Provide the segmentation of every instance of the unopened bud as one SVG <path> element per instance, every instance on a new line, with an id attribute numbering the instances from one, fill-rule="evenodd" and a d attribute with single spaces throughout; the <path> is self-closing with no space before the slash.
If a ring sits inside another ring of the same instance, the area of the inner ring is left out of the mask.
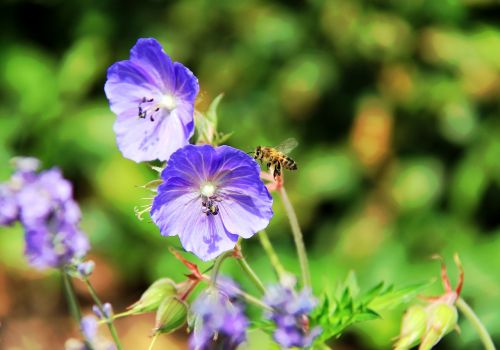
<path id="1" fill-rule="evenodd" d="M 104 314 L 107 319 L 111 319 L 112 318 L 114 313 L 113 310 L 112 305 L 109 303 L 105 303 L 104 305 L 103 303 L 103 308 Z"/>
<path id="2" fill-rule="evenodd" d="M 177 329 L 183 325 L 186 321 L 188 308 L 187 304 L 183 301 L 176 297 L 168 297 L 161 303 L 158 309 L 156 316 L 156 326 L 155 333 L 168 333 L 173 331 Z"/>
<path id="3" fill-rule="evenodd" d="M 77 269 L 79 273 L 83 276 L 87 277 L 91 275 L 95 267 L 95 263 L 91 260 L 87 260 L 89 261 L 82 262 L 77 265 Z"/>
<path id="4" fill-rule="evenodd" d="M 443 338 L 447 334 L 453 330 L 457 323 L 458 314 L 455 306 L 444 303 L 439 303 L 428 306 L 428 315 L 427 330 L 423 337 L 419 350 L 429 350 Z"/>
<path id="5" fill-rule="evenodd" d="M 402 320 L 401 329 L 400 335 L 394 347 L 395 350 L 406 350 L 411 348 L 418 344 L 423 334 L 425 333 L 427 321 L 427 314 L 424 307 L 420 305 L 414 305 L 407 310 Z"/>
<path id="6" fill-rule="evenodd" d="M 112 306 L 110 303 L 106 303 L 102 305 L 102 309 L 97 305 L 93 305 L 92 309 L 94 313 L 98 318 L 102 320 L 111 319 L 113 316 L 113 311 Z"/>
<path id="7" fill-rule="evenodd" d="M 177 293 L 177 289 L 174 281 L 167 278 L 163 278 L 156 281 L 142 294 L 141 298 L 137 302 L 130 306 L 130 314 L 137 314 L 154 311 L 159 307 L 162 301 L 169 297 L 175 296 Z"/>

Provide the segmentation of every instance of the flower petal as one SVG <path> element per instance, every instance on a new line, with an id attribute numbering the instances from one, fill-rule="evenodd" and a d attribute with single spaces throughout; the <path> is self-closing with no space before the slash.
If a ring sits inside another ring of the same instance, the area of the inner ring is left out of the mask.
<path id="1" fill-rule="evenodd" d="M 153 122 L 147 118 L 140 118 L 135 115 L 127 118 L 118 118 L 115 123 L 113 128 L 117 136 L 117 143 L 120 150 L 125 157 L 138 162 L 158 159 L 163 161 L 168 159 L 173 152 L 187 144 L 194 131 L 194 124 L 183 124 L 179 118 L 176 109 L 170 113 L 163 110 L 156 117 Z"/>
<path id="2" fill-rule="evenodd" d="M 176 91 L 176 74 L 174 71 L 174 65 L 171 59 L 164 51 L 160 43 L 155 38 L 140 38 L 131 50 L 130 53 L 130 60 L 134 63 L 143 67 L 158 84 L 163 92 L 172 92 Z"/>
<path id="3" fill-rule="evenodd" d="M 151 212 L 151 216 L 153 220 L 160 229 L 161 234 L 167 236 L 178 235 L 185 250 L 192 252 L 203 260 L 207 261 L 216 257 L 225 251 L 232 249 L 236 243 L 238 236 L 230 234 L 225 228 L 220 217 L 208 215 L 202 212 L 201 200 L 198 193 L 185 191 L 185 187 L 188 183 L 184 180 L 179 178 L 171 178 L 163 189 L 155 199 Z"/>
<path id="4" fill-rule="evenodd" d="M 217 149 L 218 154 L 224 154 L 223 163 L 218 171 L 220 185 L 223 189 L 224 199 L 219 206 L 220 212 L 225 226 L 231 233 L 236 234 L 244 238 L 248 238 L 257 232 L 265 228 L 273 215 L 272 206 L 273 200 L 266 187 L 260 179 L 260 170 L 256 162 L 250 157 L 242 151 L 226 146 L 222 146 Z"/>

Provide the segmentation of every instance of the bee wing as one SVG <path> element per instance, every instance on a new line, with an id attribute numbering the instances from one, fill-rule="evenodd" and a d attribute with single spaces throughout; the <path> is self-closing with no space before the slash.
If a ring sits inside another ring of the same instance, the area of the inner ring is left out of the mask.
<path id="1" fill-rule="evenodd" d="M 297 140 L 294 138 L 288 138 L 277 146 L 275 148 L 276 150 L 285 154 L 287 154 L 291 152 L 298 144 Z"/>

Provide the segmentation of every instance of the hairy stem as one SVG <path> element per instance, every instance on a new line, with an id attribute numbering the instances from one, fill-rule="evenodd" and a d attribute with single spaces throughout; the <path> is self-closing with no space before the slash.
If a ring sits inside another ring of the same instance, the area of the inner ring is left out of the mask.
<path id="1" fill-rule="evenodd" d="M 123 350 L 118 336 L 117 331 L 114 325 L 111 317 L 107 317 L 102 303 L 99 298 L 94 288 L 87 277 L 83 276 L 83 281 L 86 285 L 93 299 L 99 310 L 105 319 L 106 323 L 111 334 L 113 338 L 115 344 L 118 350 Z"/>
<path id="2" fill-rule="evenodd" d="M 271 307 L 263 302 L 259 299 L 245 292 L 238 288 L 232 288 L 231 291 L 232 291 L 243 299 L 247 302 L 254 305 L 259 307 L 265 310 L 271 311 L 272 309 Z M 214 284 L 211 277 L 207 277 L 204 281 L 211 284 L 211 285 L 215 285 Z"/>
<path id="3" fill-rule="evenodd" d="M 277 275 L 280 280 L 286 275 L 286 271 L 280 261 L 278 256 L 275 251 L 269 238 L 266 231 L 264 230 L 256 234 L 259 238 L 260 242 L 266 253 Z"/>
<path id="4" fill-rule="evenodd" d="M 282 185 L 279 190 L 285 210 L 290 222 L 292 232 L 296 247 L 300 265 L 303 283 L 304 286 L 309 287 L 311 286 L 311 281 L 309 269 L 308 265 L 308 261 L 302 234 L 295 211 L 289 199 L 285 189 Z"/>
<path id="5" fill-rule="evenodd" d="M 217 257 L 213 265 L 211 277 L 211 281 L 212 285 L 216 286 L 216 281 L 223 261 L 228 257 L 230 257 L 233 253 L 233 251 L 228 251 Z"/>
<path id="6" fill-rule="evenodd" d="M 81 330 L 80 322 L 81 324 L 81 312 L 80 307 L 77 300 L 73 284 L 70 277 L 63 268 L 61 270 L 61 274 L 63 282 L 64 289 L 64 293 L 72 316 L 78 325 Z M 84 340 L 85 344 L 88 349 L 92 350 L 94 349 L 90 342 L 90 340 L 85 338 L 85 334 L 81 332 L 85 339 Z"/>
<path id="7" fill-rule="evenodd" d="M 263 284 L 257 275 L 254 271 L 250 266 L 245 258 L 242 256 L 241 258 L 237 259 L 237 260 L 239 264 L 243 270 L 248 276 L 250 279 L 259 290 L 260 292 L 264 294 L 265 292 L 265 288 Z"/>
<path id="8" fill-rule="evenodd" d="M 471 324 L 479 336 L 480 339 L 483 344 L 485 350 L 495 350 L 495 346 L 487 330 L 478 317 L 469 305 L 462 298 L 458 298 L 456 304 L 457 308 L 461 311 Z"/>
<path id="9" fill-rule="evenodd" d="M 77 301 L 73 285 L 70 278 L 64 270 L 65 269 L 61 269 L 61 274 L 63 282 L 65 296 L 67 300 L 71 315 L 78 324 L 80 324 L 81 318 L 81 313 L 79 305 Z"/>
<path id="10" fill-rule="evenodd" d="M 259 299 L 247 293 L 240 290 L 238 293 L 246 302 L 253 304 L 263 309 L 268 311 L 272 311 L 273 309 L 269 306 L 263 302 Z"/>
<path id="11" fill-rule="evenodd" d="M 155 333 L 152 338 L 150 344 L 148 348 L 148 350 L 152 350 L 158 337 L 160 333 Z"/>
<path id="12" fill-rule="evenodd" d="M 130 310 L 117 314 L 113 315 L 111 318 L 113 321 L 118 319 L 121 318 L 133 315 L 133 312 Z M 99 320 L 98 324 L 103 324 L 107 323 L 107 320 Z"/>

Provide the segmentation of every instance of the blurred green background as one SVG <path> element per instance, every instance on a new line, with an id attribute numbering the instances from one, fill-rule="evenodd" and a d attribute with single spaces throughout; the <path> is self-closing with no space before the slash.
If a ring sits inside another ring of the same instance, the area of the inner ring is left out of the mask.
<path id="1" fill-rule="evenodd" d="M 450 264 L 452 277 L 457 276 L 450 257 L 458 251 L 465 267 L 464 298 L 469 301 L 496 339 L 500 339 L 500 3 L 493 0 L 396 0 L 224 1 L 192 0 L 169 2 L 160 0 L 124 1 L 3 0 L 0 9 L 0 180 L 9 178 L 8 160 L 15 155 L 39 156 L 45 167 L 60 166 L 73 184 L 84 214 L 82 226 L 91 238 L 97 269 L 93 278 L 99 293 L 119 311 L 136 300 L 151 281 L 163 275 L 182 280 L 185 269 L 168 251 L 168 245 L 178 246 L 177 238 L 162 238 L 153 223 L 136 219 L 133 206 L 147 203 L 149 194 L 138 187 L 156 176 L 147 166 L 124 159 L 116 148 L 112 125 L 114 120 L 103 91 L 107 66 L 127 56 L 138 37 L 156 37 L 174 59 L 188 66 L 199 78 L 202 90 L 201 110 L 220 92 L 226 93 L 219 110 L 220 131 L 235 132 L 228 143 L 249 152 L 257 145 L 275 145 L 287 137 L 295 137 L 301 144 L 292 154 L 299 166 L 298 172 L 286 174 L 287 187 L 305 234 L 316 293 L 330 291 L 354 269 L 364 290 L 382 280 L 402 286 L 438 277 L 439 265 L 428 257 L 440 252 Z M 0 230 L 0 348 L 11 349 L 63 348 L 64 338 L 78 334 L 69 323 L 57 273 L 32 271 L 24 262 L 22 229 L 18 226 Z M 333 344 L 335 349 L 386 349 L 397 334 L 403 309 L 399 308 L 377 320 L 355 327 Z M 286 267 L 298 274 L 299 270 L 287 221 L 279 199 L 275 197 L 275 216 L 267 230 Z M 128 349 L 145 349 L 153 320 L 147 316 L 117 322 Z M 480 349 L 477 338 L 465 322 L 461 322 L 462 334 L 449 334 L 436 349 Z M 248 259 L 265 281 L 275 280 L 256 238 L 243 243 Z M 185 332 L 162 338 L 164 349 L 185 349 Z M 77 285 L 80 299 L 88 310 L 92 303 L 82 287 Z M 227 261 L 224 272 L 238 274 L 238 266 Z M 437 281 L 425 293 L 440 294 L 442 289 Z"/>

